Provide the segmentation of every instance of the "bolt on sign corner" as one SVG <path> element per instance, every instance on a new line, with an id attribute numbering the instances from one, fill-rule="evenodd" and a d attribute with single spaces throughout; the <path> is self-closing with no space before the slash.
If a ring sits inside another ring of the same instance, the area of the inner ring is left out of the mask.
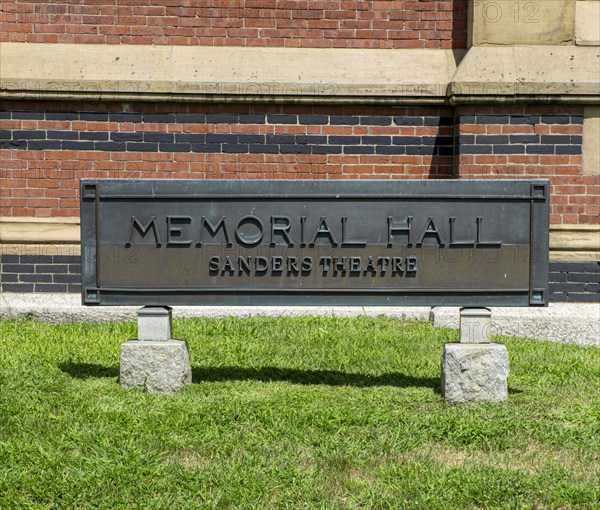
<path id="1" fill-rule="evenodd" d="M 89 305 L 326 305 L 543 306 L 548 303 L 549 182 L 500 180 L 458 181 L 153 180 L 96 180 L 81 180 L 82 301 Z"/>

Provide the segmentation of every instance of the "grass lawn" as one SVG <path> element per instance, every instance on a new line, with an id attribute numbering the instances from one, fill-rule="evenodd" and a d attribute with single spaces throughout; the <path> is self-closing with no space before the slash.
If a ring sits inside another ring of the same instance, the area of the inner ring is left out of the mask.
<path id="1" fill-rule="evenodd" d="M 303 509 L 394 508 L 450 509 L 457 508 L 600 508 L 600 349 L 502 337 L 508 347 L 511 365 L 508 403 L 499 405 L 453 406 L 445 404 L 438 390 L 443 342 L 457 340 L 457 331 L 434 329 L 429 323 L 387 319 L 302 317 L 174 321 L 174 336 L 190 342 L 194 383 L 177 395 L 163 396 L 121 389 L 117 382 L 120 343 L 136 335 L 136 324 L 43 324 L 27 320 L 0 322 L 0 508 L 120 509 L 273 508 Z"/>

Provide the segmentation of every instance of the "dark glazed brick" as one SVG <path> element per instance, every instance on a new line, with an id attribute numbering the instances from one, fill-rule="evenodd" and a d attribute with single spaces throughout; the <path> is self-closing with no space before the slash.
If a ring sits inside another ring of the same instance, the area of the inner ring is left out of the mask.
<path id="1" fill-rule="evenodd" d="M 557 292 L 555 293 L 551 293 L 549 297 L 549 301 L 552 302 L 568 302 L 568 293 Z"/>
<path id="2" fill-rule="evenodd" d="M 309 144 L 327 144 L 327 136 L 305 135 L 295 135 L 295 143 L 304 145 Z"/>
<path id="3" fill-rule="evenodd" d="M 571 282 L 589 282 L 596 283 L 600 282 L 600 274 L 588 273 L 583 273 L 569 272 L 568 275 L 567 280 Z"/>
<path id="4" fill-rule="evenodd" d="M 67 288 L 68 287 L 64 284 L 35 284 L 35 292 L 52 292 L 61 293 L 66 292 Z"/>
<path id="5" fill-rule="evenodd" d="M 18 275 L 13 273 L 9 274 L 4 274 L 3 272 L 0 276 L 0 285 L 4 283 L 17 283 L 19 280 Z"/>
<path id="6" fill-rule="evenodd" d="M 0 130 L 0 139 L 5 139 L 3 140 L 12 139 L 12 131 L 10 130 Z"/>
<path id="7" fill-rule="evenodd" d="M 256 153 L 261 154 L 259 153 L 272 154 L 279 154 L 279 145 L 271 144 L 254 144 L 249 146 L 249 153 Z"/>
<path id="8" fill-rule="evenodd" d="M 176 119 L 176 122 L 183 123 L 205 123 L 206 119 L 204 114 L 199 114 L 179 113 L 175 115 Z"/>
<path id="9" fill-rule="evenodd" d="M 52 255 L 20 255 L 20 263 L 33 264 L 47 264 L 55 262 Z"/>
<path id="10" fill-rule="evenodd" d="M 142 135 L 145 142 L 161 142 L 174 143 L 174 133 L 146 132 Z"/>
<path id="11" fill-rule="evenodd" d="M 53 276 L 53 279 L 54 283 L 65 283 L 67 284 L 80 283 L 81 279 L 81 275 L 71 274 L 57 274 Z"/>
<path id="12" fill-rule="evenodd" d="M 0 111 L 0 119 L 7 119 L 5 120 L 11 119 L 11 112 L 7 111 Z M 12 114 L 16 113 L 17 112 L 12 112 Z M 42 113 L 42 117 L 43 119 L 43 115 Z"/>
<path id="13" fill-rule="evenodd" d="M 516 145 L 494 145 L 494 154 L 525 154 L 525 145 L 520 145 L 514 144 Z"/>
<path id="14" fill-rule="evenodd" d="M 541 135 L 541 144 L 570 144 L 571 142 L 571 135 Z"/>
<path id="15" fill-rule="evenodd" d="M 406 154 L 406 147 L 404 146 L 377 146 L 376 149 L 376 154 L 402 155 Z"/>
<path id="16" fill-rule="evenodd" d="M 79 119 L 82 121 L 89 121 L 104 122 L 108 121 L 109 116 L 108 113 L 87 112 L 83 112 L 79 114 Z"/>
<path id="17" fill-rule="evenodd" d="M 406 155 L 435 155 L 435 146 L 432 145 L 428 146 L 421 146 L 408 145 L 406 148 Z"/>
<path id="18" fill-rule="evenodd" d="M 70 293 L 81 293 L 81 284 L 68 284 L 67 287 L 67 292 Z"/>
<path id="19" fill-rule="evenodd" d="M 0 261 L 3 263 L 16 263 L 21 262 L 20 256 L 19 255 L 11 254 L 4 254 L 0 256 Z"/>
<path id="20" fill-rule="evenodd" d="M 424 126 L 424 117 L 416 117 L 412 116 L 410 117 L 406 117 L 395 116 L 393 119 L 395 125 L 402 126 Z"/>
<path id="21" fill-rule="evenodd" d="M 526 124 L 534 125 L 538 123 L 539 123 L 539 116 L 519 115 L 513 115 L 511 116 L 510 117 L 510 124 L 517 124 L 521 125 Z"/>
<path id="22" fill-rule="evenodd" d="M 2 272 L 7 273 L 34 273 L 34 264 L 2 264 Z"/>
<path id="23" fill-rule="evenodd" d="M 461 124 L 475 124 L 477 121 L 477 117 L 474 115 L 460 115 L 458 118 L 458 122 Z"/>
<path id="24" fill-rule="evenodd" d="M 435 154 L 440 155 L 446 156 L 450 156 L 454 155 L 454 147 L 452 146 L 436 146 L 435 149 Z"/>
<path id="25" fill-rule="evenodd" d="M 582 145 L 556 145 L 555 148 L 555 153 L 558 155 L 582 155 Z"/>
<path id="26" fill-rule="evenodd" d="M 68 265 L 64 264 L 39 264 L 35 266 L 35 270 L 37 274 L 46 273 L 68 273 Z"/>
<path id="27" fill-rule="evenodd" d="M 520 135 L 510 135 L 510 143 L 525 144 L 540 144 L 540 135 Z"/>
<path id="28" fill-rule="evenodd" d="M 375 145 L 390 145 L 391 143 L 391 137 L 389 136 L 362 136 L 361 139 L 362 144 Z"/>
<path id="29" fill-rule="evenodd" d="M 393 139 L 393 143 L 396 145 L 420 145 L 422 142 L 422 137 L 416 136 L 394 136 Z"/>
<path id="30" fill-rule="evenodd" d="M 567 282 L 565 283 L 550 283 L 550 292 L 565 292 L 569 293 L 576 292 L 585 292 L 585 283 L 573 283 Z"/>
<path id="31" fill-rule="evenodd" d="M 566 282 L 567 280 L 567 273 L 550 273 L 549 276 L 549 282 L 552 283 Z"/>
<path id="32" fill-rule="evenodd" d="M 541 115 L 541 123 L 546 124 L 571 124 L 571 116 L 567 115 Z"/>
<path id="33" fill-rule="evenodd" d="M 112 141 L 143 141 L 143 132 L 113 132 L 110 136 Z"/>
<path id="34" fill-rule="evenodd" d="M 288 115 L 275 114 L 267 116 L 267 122 L 270 124 L 298 124 L 298 117 L 295 115 Z"/>
<path id="35" fill-rule="evenodd" d="M 251 134 L 241 134 L 239 135 L 238 136 L 238 141 L 239 143 L 258 144 L 264 144 L 265 142 L 265 135 Z"/>
<path id="36" fill-rule="evenodd" d="M 319 115 L 299 115 L 298 120 L 299 124 L 308 125 L 321 125 L 328 124 L 329 120 L 329 116 Z"/>
<path id="37" fill-rule="evenodd" d="M 53 258 L 53 263 L 66 264 L 79 263 L 81 259 L 82 258 L 78 255 L 54 255 Z"/>
<path id="38" fill-rule="evenodd" d="M 315 145 L 316 146 L 312 146 L 312 154 L 341 154 L 342 152 L 342 146 L 334 145 L 323 145 L 319 146 Z"/>
<path id="39" fill-rule="evenodd" d="M 174 123 L 176 120 L 176 115 L 171 113 L 143 113 L 143 121 L 150 123 Z"/>
<path id="40" fill-rule="evenodd" d="M 530 145 L 526 145 L 526 150 L 527 154 L 554 154 L 554 150 L 555 150 L 554 146 L 550 145 L 536 145 L 528 144 Z"/>
<path id="41" fill-rule="evenodd" d="M 26 149 L 28 143 L 24 140 L 11 140 L 9 141 L 0 141 L 0 149 Z"/>
<path id="42" fill-rule="evenodd" d="M 361 116 L 360 121 L 361 125 L 372 125 L 387 126 L 392 124 L 392 117 L 384 116 Z"/>
<path id="43" fill-rule="evenodd" d="M 352 145 L 360 143 L 360 136 L 347 136 L 329 135 L 329 143 L 333 144 L 346 145 Z"/>
<path id="44" fill-rule="evenodd" d="M 505 115 L 477 115 L 476 120 L 477 124 L 509 124 L 510 117 Z"/>
<path id="45" fill-rule="evenodd" d="M 206 123 L 238 123 L 238 114 L 206 114 Z"/>
<path id="46" fill-rule="evenodd" d="M 596 293 L 596 294 L 600 293 L 600 283 L 588 283 L 587 285 L 586 283 L 585 291 L 588 293 Z"/>
<path id="47" fill-rule="evenodd" d="M 266 144 L 295 144 L 295 135 L 278 135 L 266 134 Z"/>
<path id="48" fill-rule="evenodd" d="M 242 124 L 265 124 L 266 120 L 266 116 L 265 115 L 255 114 L 243 114 L 239 116 L 239 123 Z"/>
<path id="49" fill-rule="evenodd" d="M 506 135 L 476 135 L 476 144 L 509 144 L 509 137 Z"/>
<path id="50" fill-rule="evenodd" d="M 199 153 L 217 153 L 221 152 L 221 144 L 199 143 L 191 143 L 191 151 Z"/>
<path id="51" fill-rule="evenodd" d="M 46 131 L 40 130 L 14 130 L 13 133 L 13 138 L 16 140 L 42 139 L 46 139 Z"/>
<path id="52" fill-rule="evenodd" d="M 16 119 L 38 120 L 42 120 L 46 117 L 44 112 L 20 111 L 12 111 L 12 119 L 18 120 Z M 0 117 L 1 118 L 10 118 L 10 112 L 7 112 L 9 116 L 5 117 Z"/>
<path id="53" fill-rule="evenodd" d="M 205 143 L 206 138 L 205 134 L 201 133 L 176 133 L 175 136 L 175 142 Z M 168 142 L 168 140 L 160 140 L 164 142 Z"/>
<path id="54" fill-rule="evenodd" d="M 81 140 L 85 140 L 104 141 L 109 139 L 109 132 L 93 131 L 82 131 L 78 133 Z"/>
<path id="55" fill-rule="evenodd" d="M 62 142 L 59 140 L 30 140 L 27 144 L 28 150 L 53 150 L 62 148 Z"/>
<path id="56" fill-rule="evenodd" d="M 248 153 L 249 149 L 247 144 L 224 144 L 223 143 L 222 148 L 223 153 Z"/>
<path id="57" fill-rule="evenodd" d="M 74 274 L 80 274 L 81 272 L 81 264 L 70 264 L 68 268 L 69 273 Z"/>
<path id="58" fill-rule="evenodd" d="M 589 303 L 593 303 L 600 302 L 600 295 L 591 293 L 568 293 L 568 302 L 577 302 L 581 303 L 584 302 Z"/>
<path id="59" fill-rule="evenodd" d="M 31 283 L 52 283 L 52 275 L 48 274 L 20 274 L 18 279 L 22 282 Z"/>
<path id="60" fill-rule="evenodd" d="M 358 125 L 359 123 L 359 117 L 351 116 L 330 116 L 330 124 L 333 125 Z"/>
<path id="61" fill-rule="evenodd" d="M 2 283 L 2 291 L 5 292 L 33 292 L 34 284 L 16 283 Z"/>
<path id="62" fill-rule="evenodd" d="M 136 113 L 109 113 L 109 120 L 112 122 L 142 122 L 142 114 Z"/>
<path id="63" fill-rule="evenodd" d="M 47 139 L 70 140 L 79 140 L 79 134 L 77 131 L 57 130 L 47 130 Z"/>
<path id="64" fill-rule="evenodd" d="M 286 144 L 280 144 L 280 154 L 311 154 L 311 147 L 307 145 L 300 145 L 292 144 L 294 145 Z"/>
<path id="65" fill-rule="evenodd" d="M 46 120 L 79 120 L 79 114 L 75 112 L 46 112 Z"/>
<path id="66" fill-rule="evenodd" d="M 128 151 L 156 152 L 158 151 L 158 143 L 142 142 L 127 142 L 126 146 Z"/>
<path id="67" fill-rule="evenodd" d="M 467 145 L 474 144 L 475 142 L 475 136 L 473 135 L 459 135 L 458 139 L 458 143 L 462 145 Z"/>
<path id="68" fill-rule="evenodd" d="M 190 152 L 191 148 L 190 143 L 160 143 L 159 147 L 161 152 Z"/>
<path id="69" fill-rule="evenodd" d="M 117 152 L 120 151 L 124 151 L 126 146 L 125 142 L 94 142 L 94 150 L 113 151 Z"/>
<path id="70" fill-rule="evenodd" d="M 375 147 L 371 146 L 345 146 L 344 149 L 344 154 L 374 154 L 375 152 Z"/>
<path id="71" fill-rule="evenodd" d="M 206 133 L 206 143 L 232 143 L 234 144 L 238 142 L 237 135 L 233 134 L 220 134 Z"/>
<path id="72" fill-rule="evenodd" d="M 93 150 L 95 146 L 94 142 L 88 141 L 61 141 L 61 148 L 64 150 Z"/>
<path id="73" fill-rule="evenodd" d="M 579 145 L 581 145 L 583 142 L 583 137 L 579 135 L 572 135 L 570 138 L 570 144 Z"/>

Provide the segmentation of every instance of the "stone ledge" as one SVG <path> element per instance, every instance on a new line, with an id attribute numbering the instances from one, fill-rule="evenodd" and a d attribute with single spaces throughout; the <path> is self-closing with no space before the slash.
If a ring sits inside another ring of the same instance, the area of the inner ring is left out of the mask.
<path id="1" fill-rule="evenodd" d="M 275 98 L 290 101 L 346 101 L 376 102 L 376 98 L 384 98 L 387 103 L 406 98 L 444 102 L 447 84 L 466 50 L 420 49 L 389 50 L 225 47 L 14 43 L 0 43 L 2 58 L 0 65 L 0 98 L 39 98 L 166 101 L 202 101 L 253 100 L 274 102 Z"/>
<path id="2" fill-rule="evenodd" d="M 600 66 L 600 52 L 598 48 L 569 46 L 532 46 L 472 47 L 462 61 L 448 87 L 448 94 L 453 104 L 484 102 L 493 102 L 516 103 L 520 101 L 535 102 L 570 102 L 586 104 L 597 104 L 600 100 L 600 84 L 597 71 Z"/>

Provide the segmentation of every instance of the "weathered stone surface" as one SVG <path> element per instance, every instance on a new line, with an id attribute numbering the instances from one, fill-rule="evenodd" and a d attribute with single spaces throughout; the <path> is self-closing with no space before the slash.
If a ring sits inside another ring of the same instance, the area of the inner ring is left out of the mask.
<path id="1" fill-rule="evenodd" d="M 505 345 L 496 343 L 484 344 L 465 344 L 449 343 L 444 345 L 444 352 L 442 362 L 442 392 L 447 402 L 452 403 L 489 402 L 501 402 L 507 400 L 507 380 L 509 372 L 509 366 L 508 353 Z"/>
<path id="2" fill-rule="evenodd" d="M 192 381 L 189 353 L 187 342 L 179 340 L 157 341 L 147 341 L 131 340 L 121 344 L 120 363 L 120 383 L 122 387 L 146 389 L 149 393 L 172 393 L 181 389 Z"/>
<path id="3" fill-rule="evenodd" d="M 138 310 L 138 340 L 161 341 L 166 341 L 172 339 L 172 308 L 168 307 L 153 307 L 147 306 Z"/>

